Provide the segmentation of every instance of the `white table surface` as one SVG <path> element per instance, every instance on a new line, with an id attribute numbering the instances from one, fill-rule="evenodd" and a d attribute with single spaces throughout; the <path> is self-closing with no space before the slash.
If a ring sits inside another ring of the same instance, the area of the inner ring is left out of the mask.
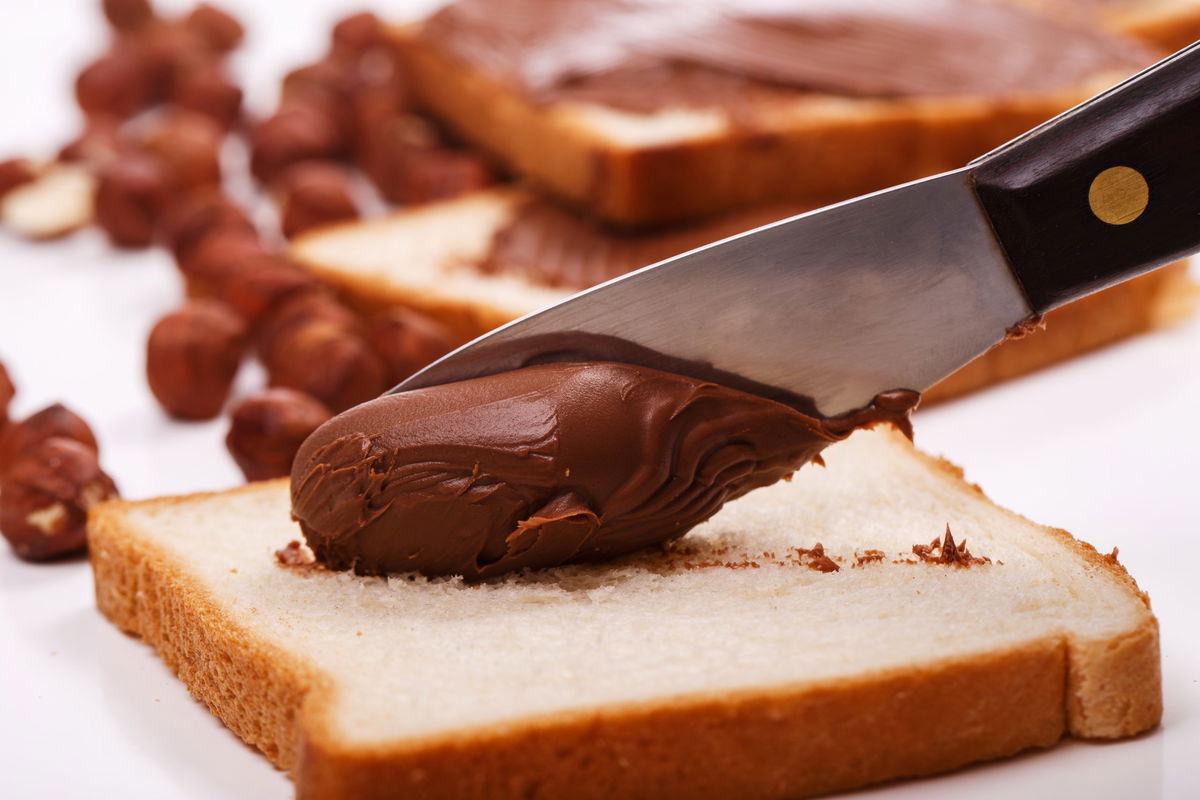
<path id="1" fill-rule="evenodd" d="M 958 463 L 998 502 L 1043 523 L 1064 527 L 1104 551 L 1119 545 L 1121 560 L 1150 595 L 1161 624 L 1166 712 L 1162 727 L 1133 741 L 1114 744 L 1064 743 L 1055 748 L 931 779 L 897 783 L 856 794 L 881 798 L 1200 798 L 1200 452 L 1200 318 L 917 415 L 917 444 Z M 0 798 L 217 798 L 266 800 L 291 797 L 291 783 L 216 721 L 143 644 L 116 631 L 93 608 L 91 575 L 84 560 L 36 567 L 22 563 L 0 549 Z M 12 411 L 19 417 L 60 399 L 81 413 L 99 433 L 103 463 L 129 498 L 223 488 L 241 482 L 222 445 L 225 421 L 184 425 L 166 420 L 150 397 L 141 372 L 145 337 L 154 319 L 178 303 L 182 289 L 166 254 L 159 250 L 117 254 L 92 230 L 54 244 L 29 244 L 0 231 L 0 355 L 20 389 Z M 0 4 L 0 156 L 49 154 L 72 134 L 76 121 L 69 88 L 74 69 L 98 50 L 105 35 L 92 0 L 3 0 Z M 331 22 L 358 2 L 243 3 L 233 3 L 250 27 L 251 40 L 237 62 L 254 103 L 270 103 L 283 69 L 314 56 Z M 240 392 L 259 386 L 261 374 L 250 368 L 239 379 Z M 410 3 L 379 4 L 395 17 Z"/>

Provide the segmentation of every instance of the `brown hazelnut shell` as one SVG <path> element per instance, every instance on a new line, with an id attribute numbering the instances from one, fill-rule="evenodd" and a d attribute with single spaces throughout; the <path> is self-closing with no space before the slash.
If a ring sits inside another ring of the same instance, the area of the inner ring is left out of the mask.
<path id="1" fill-rule="evenodd" d="M 317 320 L 295 328 L 279 340 L 266 364 L 271 387 L 281 386 L 300 390 L 313 396 L 337 413 L 377 396 L 384 390 L 386 380 L 383 363 L 362 338 L 346 333 L 338 324 Z"/>
<path id="2" fill-rule="evenodd" d="M 152 329 L 147 344 L 146 374 L 151 391 L 167 413 L 179 419 L 196 420 L 210 419 L 218 414 L 225 403 L 246 347 L 246 326 L 240 317 L 224 304 L 211 300 L 196 300 L 161 318 Z"/>
<path id="3" fill-rule="evenodd" d="M 444 355 L 455 347 L 455 342 L 449 331 L 439 323 L 426 315 L 407 309 L 392 309 L 376 318 L 372 324 L 370 342 L 387 367 L 388 384 L 396 385 L 420 369 Z"/>
<path id="4" fill-rule="evenodd" d="M 100 170 L 95 197 L 95 219 L 113 244 L 122 247 L 145 247 L 153 242 L 170 193 L 170 183 L 167 169 L 159 159 L 146 154 L 128 152 Z"/>
<path id="5" fill-rule="evenodd" d="M 352 195 L 349 173 L 339 164 L 327 161 L 306 161 L 288 167 L 281 175 L 276 184 L 282 231 L 286 237 L 292 238 L 308 230 L 325 225 L 358 218 L 360 211 Z"/>
<path id="6" fill-rule="evenodd" d="M 61 404 L 56 403 L 33 414 L 19 422 L 11 422 L 0 434 L 0 474 L 21 457 L 45 440 L 52 438 L 66 438 L 74 440 L 94 450 L 99 448 L 94 432 L 82 418 Z"/>
<path id="7" fill-rule="evenodd" d="M 114 481 L 100 468 L 96 450 L 70 438 L 52 437 L 41 442 L 14 462 L 0 481 L 0 530 L 18 556 L 29 561 L 42 561 L 82 552 L 87 546 L 87 511 L 100 502 L 119 496 Z"/>
<path id="8" fill-rule="evenodd" d="M 330 410 L 314 398 L 304 393 L 289 388 L 271 388 L 246 398 L 236 405 L 231 414 L 231 426 L 226 439 L 227 448 L 247 479 L 251 481 L 289 476 L 295 454 L 305 439 L 318 427 L 332 416 Z"/>

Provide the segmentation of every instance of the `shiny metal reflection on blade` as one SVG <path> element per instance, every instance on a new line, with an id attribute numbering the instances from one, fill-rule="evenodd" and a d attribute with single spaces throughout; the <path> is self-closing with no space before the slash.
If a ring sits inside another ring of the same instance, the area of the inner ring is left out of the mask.
<path id="1" fill-rule="evenodd" d="M 1008 328 L 1030 316 L 1029 310 L 971 190 L 965 168 L 803 214 L 716 242 L 614 279 L 492 331 L 428 366 L 391 390 L 397 392 L 489 374 L 511 367 L 511 361 L 493 357 L 496 346 L 519 350 L 526 339 L 568 332 L 615 336 L 672 357 L 704 363 L 756 382 L 812 398 L 821 413 L 831 416 L 864 406 L 878 393 L 894 389 L 923 390 L 1002 340 Z"/>

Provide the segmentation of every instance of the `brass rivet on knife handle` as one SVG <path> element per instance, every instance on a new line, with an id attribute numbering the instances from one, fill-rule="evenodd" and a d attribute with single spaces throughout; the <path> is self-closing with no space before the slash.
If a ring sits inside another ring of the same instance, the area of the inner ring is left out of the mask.
<path id="1" fill-rule="evenodd" d="M 971 172 L 975 192 L 1009 264 L 1034 313 L 1041 313 L 1200 251 L 1200 192 L 1196 192 L 1196 178 L 1200 173 L 1200 149 L 1195 146 L 1200 124 L 1200 41 L 972 163 Z"/>
<path id="2" fill-rule="evenodd" d="M 1098 219 L 1112 225 L 1124 225 L 1137 219 L 1147 208 L 1149 197 L 1149 188 L 1146 180 L 1140 172 L 1127 166 L 1115 166 L 1104 170 L 1095 177 L 1090 186 L 1088 194 L 1089 207 Z"/>

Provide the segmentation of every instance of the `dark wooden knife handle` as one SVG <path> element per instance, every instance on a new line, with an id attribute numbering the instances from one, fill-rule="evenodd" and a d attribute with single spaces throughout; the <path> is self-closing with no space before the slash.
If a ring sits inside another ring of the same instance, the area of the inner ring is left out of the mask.
<path id="1" fill-rule="evenodd" d="M 976 194 L 1035 312 L 1040 313 L 1200 250 L 1200 41 L 1112 89 L 975 161 L 972 170 Z"/>

